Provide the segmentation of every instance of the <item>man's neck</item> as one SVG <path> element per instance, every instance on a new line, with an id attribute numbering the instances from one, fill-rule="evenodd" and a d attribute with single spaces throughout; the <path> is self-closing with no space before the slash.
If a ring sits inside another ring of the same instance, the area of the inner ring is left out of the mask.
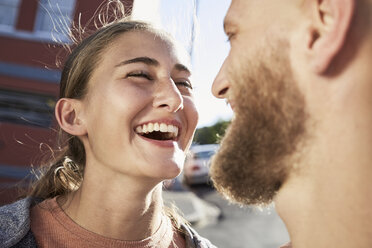
<path id="1" fill-rule="evenodd" d="M 306 160 L 307 163 L 299 165 L 307 169 L 298 168 L 283 186 L 276 198 L 277 211 L 287 226 L 294 248 L 321 247 L 336 247 L 340 248 L 347 247 L 372 247 L 372 166 L 368 161 L 372 161 L 371 154 L 367 154 L 367 148 L 355 143 L 358 137 L 354 140 L 349 137 L 343 137 L 349 139 L 346 143 L 340 140 L 340 144 L 350 144 L 342 149 L 343 153 L 337 150 L 337 145 L 334 145 L 335 149 L 324 149 L 323 145 L 331 145 L 330 142 L 319 143 L 314 150 L 309 152 L 311 160 Z"/>

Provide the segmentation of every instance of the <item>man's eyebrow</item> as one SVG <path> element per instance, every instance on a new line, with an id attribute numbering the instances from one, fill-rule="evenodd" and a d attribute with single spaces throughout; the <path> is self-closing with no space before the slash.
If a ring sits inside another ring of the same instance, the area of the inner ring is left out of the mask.
<path id="1" fill-rule="evenodd" d="M 156 60 L 152 58 L 148 57 L 137 57 L 135 58 L 123 61 L 116 65 L 115 67 L 117 67 L 129 64 L 136 63 L 143 63 L 147 65 L 154 66 L 158 66 L 159 64 L 160 63 Z"/>
<path id="2" fill-rule="evenodd" d="M 175 67 L 176 70 L 180 71 L 184 71 L 190 74 L 191 74 L 191 72 L 185 65 L 181 64 L 176 64 Z"/>

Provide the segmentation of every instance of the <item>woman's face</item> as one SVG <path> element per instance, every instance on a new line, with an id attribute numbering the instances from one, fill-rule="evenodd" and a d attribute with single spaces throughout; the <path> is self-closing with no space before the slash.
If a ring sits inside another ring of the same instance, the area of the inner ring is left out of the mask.
<path id="1" fill-rule="evenodd" d="M 132 31 L 123 34 L 117 38 L 104 50 L 88 84 L 87 96 L 82 101 L 82 120 L 86 128 L 87 135 L 82 138 L 87 152 L 87 168 L 95 166 L 103 166 L 116 173 L 120 173 L 138 178 L 155 178 L 160 180 L 172 178 L 178 175 L 182 169 L 186 151 L 190 145 L 197 123 L 198 115 L 193 98 L 187 57 L 180 56 L 174 46 L 151 33 L 142 31 Z"/>

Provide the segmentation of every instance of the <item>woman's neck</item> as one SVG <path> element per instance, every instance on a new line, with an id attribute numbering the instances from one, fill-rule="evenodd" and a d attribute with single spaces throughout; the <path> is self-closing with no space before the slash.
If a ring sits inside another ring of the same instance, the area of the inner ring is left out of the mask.
<path id="1" fill-rule="evenodd" d="M 85 178 L 80 188 L 75 192 L 68 195 L 65 202 L 59 201 L 60 205 L 64 210 L 68 216 L 78 224 L 88 230 L 106 237 L 123 240 L 141 240 L 154 234 L 161 224 L 163 210 L 162 191 L 162 187 L 161 183 L 152 188 L 144 189 L 140 183 L 134 181 L 132 182 L 127 181 L 124 185 L 123 181 L 113 179 L 99 182 Z"/>

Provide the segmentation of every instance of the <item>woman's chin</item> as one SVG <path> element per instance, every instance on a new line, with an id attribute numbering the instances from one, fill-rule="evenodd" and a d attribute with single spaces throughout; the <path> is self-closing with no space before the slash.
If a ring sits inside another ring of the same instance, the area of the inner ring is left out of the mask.
<path id="1" fill-rule="evenodd" d="M 176 178 L 181 172 L 183 168 L 183 164 L 181 165 L 174 163 L 170 163 L 163 165 L 156 171 L 154 171 L 152 175 L 160 179 L 161 180 L 170 180 Z"/>
<path id="2" fill-rule="evenodd" d="M 152 172 L 151 174 L 156 175 L 156 177 L 158 177 L 166 179 L 172 179 L 176 177 L 180 174 L 183 169 L 184 164 L 185 160 L 185 154 L 182 150 L 178 149 L 177 149 L 172 153 L 161 153 L 146 159 L 149 163 L 148 164 L 149 167 Z"/>

